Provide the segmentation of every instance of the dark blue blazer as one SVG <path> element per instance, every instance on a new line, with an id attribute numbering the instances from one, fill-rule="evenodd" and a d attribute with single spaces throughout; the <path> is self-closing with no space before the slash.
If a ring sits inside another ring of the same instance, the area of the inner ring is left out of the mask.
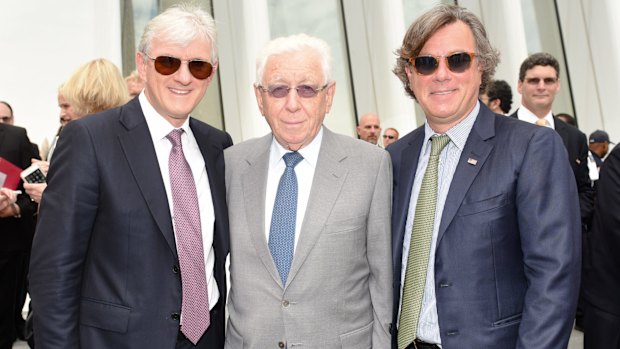
<path id="1" fill-rule="evenodd" d="M 445 204 L 438 234 L 435 263 L 435 287 L 440 333 L 444 349 L 474 348 L 566 348 L 572 328 L 579 286 L 581 245 L 578 197 L 574 178 L 566 160 L 566 151 L 559 136 L 552 130 L 495 114 L 482 104 L 456 169 Z M 389 147 L 393 165 L 394 188 L 392 222 L 394 278 L 394 325 L 396 321 L 400 301 L 402 248 L 405 226 L 412 188 L 421 148 L 424 141 L 423 125 Z M 398 332 L 393 330 L 393 346 Z"/>
<path id="2" fill-rule="evenodd" d="M 43 196 L 38 226 L 34 241 L 30 269 L 30 287 L 34 308 L 34 324 L 37 348 L 175 348 L 178 336 L 182 294 L 178 258 L 169 206 L 153 143 L 139 100 L 135 98 L 124 106 L 71 122 L 62 131 L 49 172 L 48 186 Z M 220 299 L 211 313 L 211 325 L 196 348 L 224 348 L 224 305 L 226 298 L 225 258 L 229 250 L 228 221 L 225 194 L 223 149 L 233 144 L 229 135 L 197 120 L 190 119 L 190 125 L 205 161 L 215 212 L 214 244 L 215 258 L 214 275 L 219 286 Z"/>

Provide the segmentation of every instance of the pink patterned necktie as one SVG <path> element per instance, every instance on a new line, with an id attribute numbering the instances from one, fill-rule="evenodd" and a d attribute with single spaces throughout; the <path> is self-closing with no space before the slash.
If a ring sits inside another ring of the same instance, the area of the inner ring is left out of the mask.
<path id="1" fill-rule="evenodd" d="M 181 331 L 195 346 L 210 324 L 210 318 L 201 227 L 197 193 L 193 176 L 190 168 L 185 158 L 181 142 L 182 129 L 174 129 L 166 137 L 172 144 L 172 149 L 169 158 L 169 171 L 173 202 L 173 214 L 177 248 L 181 272 L 182 290 L 182 307 L 181 311 L 182 317 Z"/>

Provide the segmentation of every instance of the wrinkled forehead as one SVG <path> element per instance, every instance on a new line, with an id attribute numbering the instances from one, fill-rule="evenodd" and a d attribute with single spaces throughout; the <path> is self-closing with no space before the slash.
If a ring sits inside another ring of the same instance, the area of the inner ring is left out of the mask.
<path id="1" fill-rule="evenodd" d="M 295 51 L 291 52 L 285 52 L 272 55 L 267 59 L 263 76 L 263 83 L 269 83 L 280 82 L 294 84 L 304 83 L 313 84 L 318 84 L 322 82 L 324 78 L 321 63 L 320 56 L 314 52 L 310 51 Z"/>

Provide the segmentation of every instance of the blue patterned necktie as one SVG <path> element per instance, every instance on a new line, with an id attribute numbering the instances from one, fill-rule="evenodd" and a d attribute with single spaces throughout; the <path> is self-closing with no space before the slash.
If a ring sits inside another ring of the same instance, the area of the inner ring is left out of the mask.
<path id="1" fill-rule="evenodd" d="M 304 157 L 297 152 L 289 152 L 283 156 L 286 166 L 285 170 L 280 179 L 274 204 L 272 215 L 268 245 L 274 261 L 281 278 L 282 285 L 285 285 L 293 257 L 297 207 L 297 202 L 298 190 L 297 179 L 294 168 Z"/>

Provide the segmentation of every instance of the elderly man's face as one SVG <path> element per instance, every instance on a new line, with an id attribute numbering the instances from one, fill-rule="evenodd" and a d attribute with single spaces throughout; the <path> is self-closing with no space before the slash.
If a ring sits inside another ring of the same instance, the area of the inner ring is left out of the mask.
<path id="1" fill-rule="evenodd" d="M 326 114 L 330 111 L 335 91 L 335 82 L 320 91 L 313 97 L 301 97 L 295 88 L 304 85 L 317 89 L 322 88 L 324 83 L 323 71 L 318 53 L 309 51 L 278 54 L 270 57 L 265 66 L 261 86 L 255 88 L 255 93 L 260 111 L 268 123 L 276 140 L 285 148 L 292 150 L 298 150 L 309 144 L 314 138 L 320 129 Z M 290 88 L 286 96 L 278 98 L 263 89 L 272 90 L 276 87 L 286 87 Z"/>
<path id="2" fill-rule="evenodd" d="M 0 123 L 13 124 L 14 120 L 11 111 L 4 103 L 0 103 Z"/>
<path id="3" fill-rule="evenodd" d="M 418 102 L 424 111 L 429 125 L 437 132 L 443 133 L 468 115 L 477 103 L 482 74 L 476 59 L 474 59 L 468 69 L 460 73 L 451 71 L 448 67 L 444 58 L 439 58 L 439 66 L 434 72 L 428 75 L 417 74 L 413 66 L 409 65 L 406 70 L 411 88 L 414 92 Z M 432 35 L 422 48 L 419 55 L 446 56 L 459 52 L 472 53 L 476 52 L 475 40 L 472 31 L 465 23 L 458 21 L 441 28 Z"/>
<path id="4" fill-rule="evenodd" d="M 157 112 L 175 127 L 180 127 L 188 117 L 190 113 L 202 99 L 215 73 L 217 67 L 212 60 L 211 53 L 211 43 L 205 38 L 196 38 L 185 47 L 180 46 L 159 38 L 154 38 L 151 44 L 150 52 L 147 52 L 152 59 L 140 53 L 135 56 L 139 74 L 145 82 L 144 89 L 146 97 Z M 160 56 L 167 56 L 182 59 L 181 67 L 172 74 L 164 75 L 156 71 L 154 59 Z M 193 76 L 189 69 L 188 60 L 202 60 L 213 64 L 213 71 L 207 79 L 199 79 Z"/>

